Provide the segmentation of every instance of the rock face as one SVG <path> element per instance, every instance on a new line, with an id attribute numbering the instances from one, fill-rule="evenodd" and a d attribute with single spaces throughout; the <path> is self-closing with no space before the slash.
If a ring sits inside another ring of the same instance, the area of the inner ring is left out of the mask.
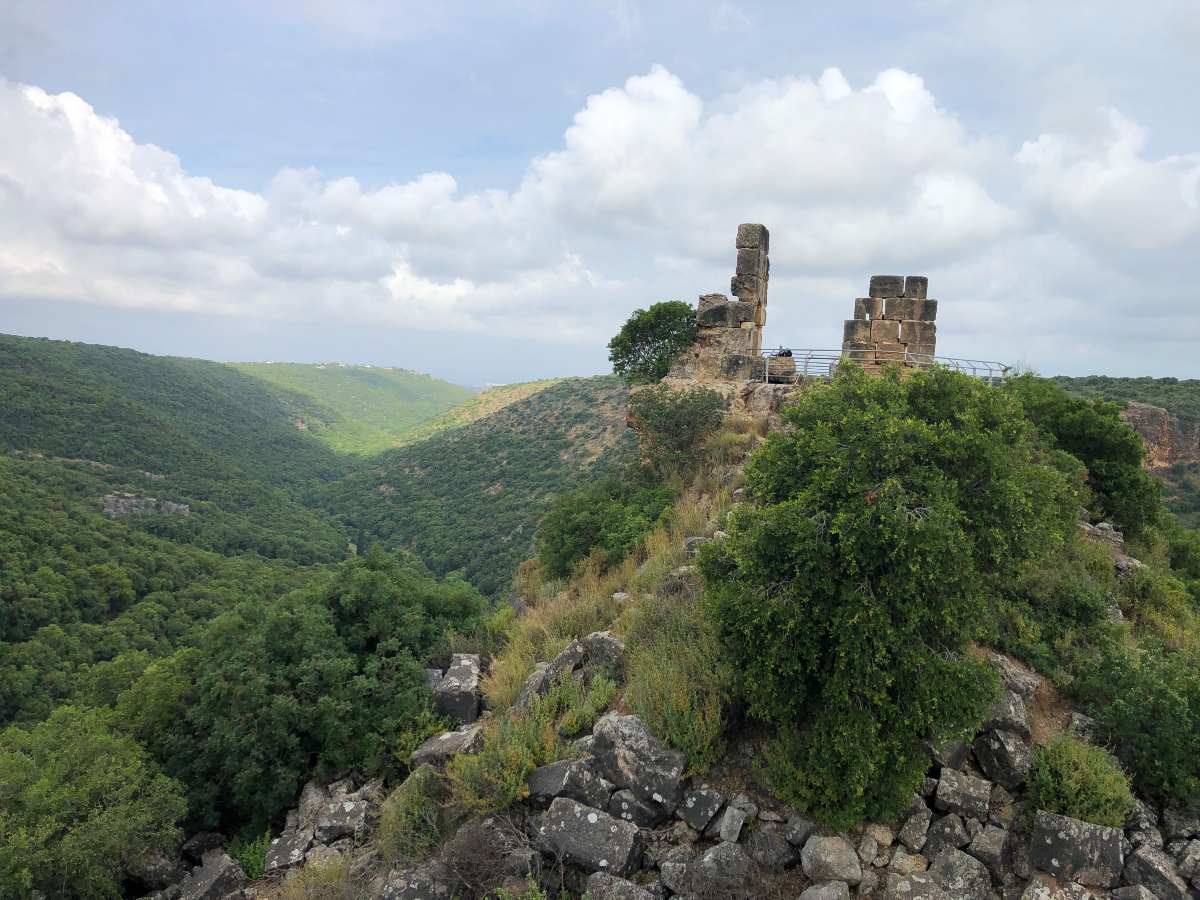
<path id="1" fill-rule="evenodd" d="M 1030 848 L 1030 862 L 1034 867 L 1059 879 L 1073 881 L 1086 886 L 1109 887 L 1119 884 L 1124 863 L 1123 834 L 1119 829 L 1096 825 L 1039 810 L 1035 817 Z"/>
<path id="2" fill-rule="evenodd" d="M 601 774 L 619 787 L 627 788 L 642 801 L 655 804 L 668 814 L 673 813 L 682 798 L 685 757 L 681 752 L 665 750 L 660 742 L 651 735 L 638 716 L 626 716 L 610 713 L 601 718 L 594 728 L 592 749 Z"/>
<path id="3" fill-rule="evenodd" d="M 606 809 L 615 789 L 614 785 L 596 773 L 588 761 L 580 760 L 562 760 L 534 770 L 528 779 L 531 803 L 540 806 L 549 806 L 555 797 L 564 796 L 597 809 Z"/>
<path id="4" fill-rule="evenodd" d="M 180 886 L 179 900 L 219 900 L 240 889 L 246 883 L 246 877 L 238 863 L 222 850 L 215 849 L 204 852 L 201 865 L 186 876 Z"/>
<path id="5" fill-rule="evenodd" d="M 1121 411 L 1121 418 L 1140 435 L 1147 449 L 1146 467 L 1152 470 L 1168 467 L 1178 462 L 1191 462 L 1200 460 L 1200 422 L 1183 421 L 1162 408 L 1142 403 L 1131 402 Z"/>
<path id="6" fill-rule="evenodd" d="M 103 513 L 110 518 L 122 518 L 132 516 L 161 515 L 166 516 L 190 516 L 190 506 L 186 504 L 162 500 L 152 497 L 135 495 L 128 493 L 109 493 L 103 499 Z"/>
<path id="7" fill-rule="evenodd" d="M 480 708 L 479 690 L 480 674 L 480 656 L 473 654 L 454 654 L 451 663 L 433 692 L 435 705 L 439 713 L 455 719 L 465 724 L 473 723 L 478 717 Z"/>
<path id="8" fill-rule="evenodd" d="M 637 826 L 612 817 L 606 813 L 586 806 L 568 798 L 560 797 L 554 800 L 543 817 L 537 835 L 538 846 L 545 852 L 562 856 L 567 861 L 589 872 L 603 872 L 616 875 L 629 875 L 636 871 L 641 862 L 643 845 Z"/>

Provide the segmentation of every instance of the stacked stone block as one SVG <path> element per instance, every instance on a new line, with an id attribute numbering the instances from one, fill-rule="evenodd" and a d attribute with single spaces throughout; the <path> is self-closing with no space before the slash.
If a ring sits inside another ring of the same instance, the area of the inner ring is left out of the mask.
<path id="1" fill-rule="evenodd" d="M 769 275 L 769 231 L 763 224 L 739 224 L 736 241 L 736 267 L 731 283 L 732 300 L 724 294 L 708 294 L 700 296 L 697 308 L 697 339 L 691 350 L 673 366 L 671 375 L 705 381 L 741 381 L 751 378 L 762 343 L 762 329 L 766 321 L 767 290 Z"/>
<path id="2" fill-rule="evenodd" d="M 935 355 L 937 300 L 927 298 L 928 279 L 923 276 L 876 275 L 871 277 L 867 297 L 855 299 L 854 318 L 845 322 L 842 354 L 868 367 L 892 362 L 918 366 L 931 364 Z"/>

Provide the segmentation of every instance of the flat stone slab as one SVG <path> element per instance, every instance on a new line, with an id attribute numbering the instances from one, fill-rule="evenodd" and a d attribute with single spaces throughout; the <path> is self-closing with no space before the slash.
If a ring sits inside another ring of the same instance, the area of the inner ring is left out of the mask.
<path id="1" fill-rule="evenodd" d="M 588 872 L 603 872 L 620 876 L 627 876 L 637 871 L 642 859 L 643 846 L 638 827 L 565 797 L 557 797 L 542 818 L 537 835 L 537 843 L 544 852 L 559 855 L 566 861 Z"/>
<path id="2" fill-rule="evenodd" d="M 1087 886 L 1112 887 L 1119 884 L 1124 863 L 1123 834 L 1120 829 L 1097 825 L 1039 810 L 1035 817 L 1030 846 L 1030 862 L 1034 867 L 1059 879 L 1071 881 Z"/>

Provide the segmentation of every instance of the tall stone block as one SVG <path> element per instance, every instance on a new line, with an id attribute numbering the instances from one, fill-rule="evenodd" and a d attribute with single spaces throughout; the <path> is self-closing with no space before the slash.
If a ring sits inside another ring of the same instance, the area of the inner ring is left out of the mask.
<path id="1" fill-rule="evenodd" d="M 737 250 L 736 267 L 735 273 L 738 275 L 765 276 L 767 272 L 766 252 L 756 248 L 744 248 Z"/>
<path id="2" fill-rule="evenodd" d="M 844 327 L 843 344 L 873 344 L 872 333 L 872 322 L 856 319 L 844 321 Z"/>
<path id="3" fill-rule="evenodd" d="M 871 321 L 871 340 L 877 343 L 884 342 L 896 343 L 900 341 L 900 323 L 898 322 L 886 319 L 878 319 Z"/>
<path id="4" fill-rule="evenodd" d="M 769 231 L 763 224 L 743 223 L 738 226 L 736 241 L 736 249 L 752 248 L 759 249 L 765 253 L 769 251 Z"/>
<path id="5" fill-rule="evenodd" d="M 872 320 L 882 318 L 884 314 L 885 302 L 882 298 L 869 297 L 855 299 L 854 314 L 854 318 L 859 319 L 867 319 Z"/>
<path id="6" fill-rule="evenodd" d="M 924 276 L 909 275 L 905 277 L 904 284 L 903 296 L 912 298 L 923 299 L 927 298 L 928 278 Z"/>

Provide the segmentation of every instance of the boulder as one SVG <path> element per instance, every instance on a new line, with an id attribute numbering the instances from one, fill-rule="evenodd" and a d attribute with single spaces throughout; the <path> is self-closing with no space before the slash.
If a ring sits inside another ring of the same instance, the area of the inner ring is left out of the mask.
<path id="1" fill-rule="evenodd" d="M 1119 829 L 1097 825 L 1039 810 L 1035 816 L 1030 846 L 1030 861 L 1034 867 L 1059 879 L 1072 881 L 1086 886 L 1111 887 L 1119 883 L 1124 861 L 1123 834 Z"/>
<path id="2" fill-rule="evenodd" d="M 1006 688 L 1003 692 L 1001 699 L 995 704 L 983 725 L 982 730 L 1003 730 L 1013 732 L 1027 739 L 1032 735 L 1025 703 L 1020 694 L 1015 691 Z"/>
<path id="3" fill-rule="evenodd" d="M 1031 699 L 1044 680 L 1042 676 L 1031 670 L 1022 664 L 998 653 L 988 652 L 989 661 L 999 674 L 1006 689 L 1017 694 L 1025 700 Z"/>
<path id="4" fill-rule="evenodd" d="M 660 807 L 642 802 L 630 791 L 626 789 L 621 789 L 612 794 L 608 804 L 608 812 L 615 817 L 634 824 L 643 828 L 653 828 L 662 823 L 666 818 Z"/>
<path id="5" fill-rule="evenodd" d="M 951 741 L 939 747 L 930 746 L 930 754 L 938 766 L 953 769 L 961 769 L 967 759 L 971 749 L 962 741 Z"/>
<path id="6" fill-rule="evenodd" d="M 1111 900 L 1157 900 L 1154 894 L 1147 888 L 1141 885 L 1133 885 L 1115 889 L 1110 895 Z"/>
<path id="7" fill-rule="evenodd" d="M 763 823 L 752 831 L 744 842 L 745 849 L 753 860 L 768 871 L 780 871 L 793 866 L 799 861 L 799 853 L 786 838 L 782 828 L 777 825 Z"/>
<path id="8" fill-rule="evenodd" d="M 520 711 L 527 710 L 532 704 L 534 698 L 543 694 L 548 687 L 546 673 L 550 664 L 543 662 L 537 664 L 525 681 L 514 704 L 514 708 Z"/>
<path id="9" fill-rule="evenodd" d="M 924 846 L 921 848 L 925 856 L 931 859 L 945 849 L 950 848 L 958 849 L 968 845 L 970 838 L 961 817 L 954 813 L 950 813 L 933 821 L 929 828 Z"/>
<path id="10" fill-rule="evenodd" d="M 720 809 L 724 801 L 722 794 L 717 791 L 705 786 L 685 792 L 675 812 L 676 816 L 698 831 L 703 831 Z"/>
<path id="11" fill-rule="evenodd" d="M 954 769 L 942 769 L 934 799 L 934 805 L 940 811 L 958 813 L 984 822 L 988 819 L 991 790 L 991 783 Z"/>
<path id="12" fill-rule="evenodd" d="M 1200 838 L 1200 812 L 1193 810 L 1181 810 L 1168 806 L 1163 809 L 1162 816 L 1162 828 L 1165 838 L 1170 841 L 1194 838 Z"/>
<path id="13" fill-rule="evenodd" d="M 927 871 L 928 876 L 948 895 L 956 900 L 991 900 L 991 879 L 987 868 L 978 860 L 960 850 L 947 848 L 932 860 Z"/>
<path id="14" fill-rule="evenodd" d="M 793 813 L 787 820 L 785 832 L 785 836 L 789 843 L 797 847 L 803 847 L 809 838 L 817 829 L 816 823 L 807 817 L 798 813 Z"/>
<path id="15" fill-rule="evenodd" d="M 314 830 L 310 825 L 287 831 L 270 842 L 265 857 L 264 875 L 273 876 L 304 861 L 306 855 L 313 842 Z"/>
<path id="16" fill-rule="evenodd" d="M 1038 874 L 1031 879 L 1021 895 L 1021 900 L 1100 900 L 1100 896 L 1084 886 L 1070 882 L 1059 882 L 1043 874 Z"/>
<path id="17" fill-rule="evenodd" d="M 586 652 L 581 641 L 573 640 L 569 645 L 550 661 L 546 670 L 543 691 L 547 690 L 556 682 L 575 672 L 583 663 L 586 657 Z"/>
<path id="18" fill-rule="evenodd" d="M 1200 876 L 1200 840 L 1194 839 L 1183 843 L 1183 845 L 1174 855 L 1178 872 L 1183 879 L 1194 879 Z"/>
<path id="19" fill-rule="evenodd" d="M 224 836 L 216 832 L 206 831 L 195 834 L 181 845 L 180 851 L 184 858 L 198 864 L 202 860 L 204 853 L 210 850 L 224 847 L 226 842 Z M 303 801 L 304 794 L 302 790 L 301 800 Z"/>
<path id="20" fill-rule="evenodd" d="M 317 843 L 328 844 L 344 837 L 355 837 L 364 832 L 372 805 L 365 801 L 343 800 L 339 801 L 335 800 L 325 807 L 318 816 L 313 836 Z"/>
<path id="21" fill-rule="evenodd" d="M 1008 834 L 1006 830 L 993 825 L 987 825 L 978 833 L 974 836 L 966 850 L 968 854 L 977 859 L 985 865 L 994 878 L 999 880 L 1002 874 L 1003 866 L 1004 849 Z"/>
<path id="22" fill-rule="evenodd" d="M 734 900 L 752 900 L 760 896 L 758 885 L 760 870 L 741 845 L 723 841 L 674 871 L 669 884 L 667 871 L 663 870 L 663 880 L 674 892 L 685 896 L 718 897 Z"/>
<path id="23" fill-rule="evenodd" d="M 810 879 L 817 882 L 836 880 L 844 881 L 850 884 L 858 884 L 862 877 L 862 870 L 858 856 L 851 844 L 844 837 L 814 835 L 805 843 L 801 855 L 801 861 L 805 875 Z"/>
<path id="24" fill-rule="evenodd" d="M 555 797 L 564 796 L 597 809 L 606 810 L 615 789 L 613 785 L 594 771 L 590 760 L 562 760 L 534 770 L 528 777 L 529 798 L 532 804 L 543 808 L 548 807 Z"/>
<path id="25" fill-rule="evenodd" d="M 1032 766 L 1032 751 L 1028 742 L 1015 732 L 1004 730 L 991 730 L 979 734 L 973 744 L 973 751 L 981 769 L 990 779 L 1008 789 L 1015 789 L 1024 783 Z"/>
<path id="26" fill-rule="evenodd" d="M 883 900 L 960 900 L 946 894 L 938 884 L 926 873 L 913 873 L 906 875 L 891 873 L 888 877 Z"/>
<path id="27" fill-rule="evenodd" d="M 607 630 L 594 632 L 583 638 L 581 642 L 585 652 L 587 660 L 591 664 L 618 670 L 623 666 L 626 649 L 624 643 Z"/>
<path id="28" fill-rule="evenodd" d="M 480 657 L 476 654 L 453 654 L 450 666 L 433 692 L 434 702 L 438 712 L 466 724 L 474 722 L 478 717 L 480 709 L 479 686 L 480 682 Z"/>
<path id="29" fill-rule="evenodd" d="M 379 900 L 451 900 L 454 894 L 455 887 L 450 876 L 435 862 L 431 862 L 412 869 L 405 869 L 390 873 L 379 894 Z"/>
<path id="30" fill-rule="evenodd" d="M 932 812 L 924 804 L 920 802 L 905 821 L 898 834 L 898 841 L 912 851 L 920 851 L 925 844 L 927 835 L 933 816 Z"/>
<path id="31" fill-rule="evenodd" d="M 617 875 L 630 875 L 638 869 L 642 856 L 642 841 L 636 826 L 565 797 L 556 797 L 538 825 L 536 842 L 543 852 L 560 856 L 567 862 L 589 872 L 601 871 Z"/>
<path id="32" fill-rule="evenodd" d="M 898 875 L 907 875 L 926 871 L 928 867 L 928 860 L 923 854 L 909 854 L 902 847 L 898 847 L 893 853 L 888 865 L 888 871 Z"/>
<path id="33" fill-rule="evenodd" d="M 682 798 L 686 759 L 681 752 L 665 749 L 659 741 L 649 733 L 641 719 L 637 716 L 608 713 L 598 721 L 593 730 L 593 751 L 601 774 L 616 785 L 630 790 L 641 800 L 656 804 L 669 814 L 675 810 Z"/>
<path id="34" fill-rule="evenodd" d="M 1170 860 L 1164 852 L 1147 844 L 1143 844 L 1132 853 L 1125 867 L 1123 875 L 1125 882 L 1131 885 L 1140 885 L 1146 887 L 1160 900 L 1189 900 L 1189 891 L 1187 885 L 1176 871 Z"/>
<path id="35" fill-rule="evenodd" d="M 222 850 L 213 848 L 203 854 L 201 865 L 193 869 L 183 880 L 180 885 L 180 900 L 220 900 L 230 894 L 241 889 L 246 882 L 246 876 L 238 863 Z"/>
<path id="36" fill-rule="evenodd" d="M 456 730 L 431 737 L 421 744 L 410 757 L 410 768 L 415 769 L 427 764 L 439 768 L 445 765 L 453 756 L 464 753 L 476 753 L 482 748 L 484 740 L 483 726 L 478 722 Z"/>
<path id="37" fill-rule="evenodd" d="M 630 881 L 602 872 L 596 872 L 589 877 L 586 886 L 586 896 L 591 900 L 655 900 L 654 896 L 649 891 Z"/>
<path id="38" fill-rule="evenodd" d="M 811 886 L 805 889 L 800 895 L 800 900 L 848 900 L 851 896 L 849 887 L 845 882 L 833 881 Z"/>

